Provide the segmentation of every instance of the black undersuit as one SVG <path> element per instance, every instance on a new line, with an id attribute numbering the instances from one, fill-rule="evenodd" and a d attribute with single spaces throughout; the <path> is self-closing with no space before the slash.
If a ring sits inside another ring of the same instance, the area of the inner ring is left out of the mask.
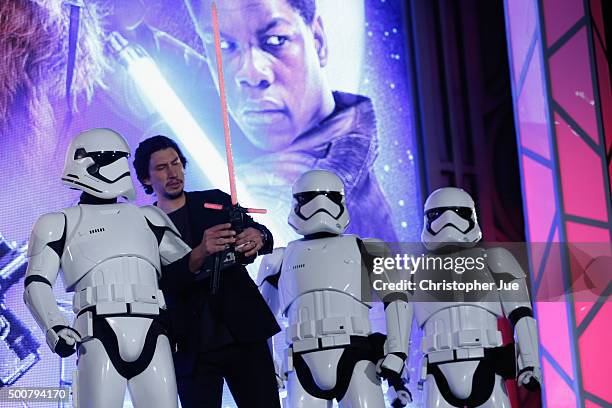
<path id="1" fill-rule="evenodd" d="M 89 311 L 93 313 L 93 338 L 100 340 L 114 367 L 121 376 L 129 380 L 145 371 L 151 362 L 155 354 L 158 336 L 162 335 L 167 337 L 167 325 L 162 315 L 138 315 L 127 313 L 107 315 L 96 315 L 93 307 L 82 310 L 79 314 Z M 106 319 L 108 317 L 129 317 L 148 318 L 152 320 L 145 338 L 145 342 L 140 355 L 135 361 L 129 362 L 124 361 L 120 356 L 118 339 L 116 334 Z M 80 355 L 80 346 L 78 351 Z"/>
<path id="2" fill-rule="evenodd" d="M 322 347 L 311 351 L 293 354 L 293 365 L 298 379 L 301 385 L 308 394 L 320 399 L 341 401 L 344 397 L 349 385 L 355 365 L 360 361 L 365 360 L 375 363 L 384 356 L 384 351 L 383 347 L 386 336 L 376 332 L 368 337 L 358 336 L 351 336 L 351 344 L 337 347 Z M 314 352 L 341 348 L 344 349 L 337 365 L 336 380 L 336 384 L 332 389 L 324 390 L 319 387 L 313 377 L 309 367 L 303 358 L 303 355 Z"/>
<path id="3" fill-rule="evenodd" d="M 516 378 L 514 343 L 505 346 L 493 348 L 484 349 L 485 353 L 484 358 L 466 359 L 461 359 L 438 363 L 428 363 L 427 368 L 427 373 L 433 375 L 437 386 L 443 398 L 450 404 L 459 408 L 470 408 L 477 407 L 485 403 L 490 397 L 493 391 L 495 384 L 495 375 L 499 374 L 503 379 Z M 463 399 L 457 398 L 452 392 L 446 378 L 438 366 L 448 363 L 463 361 L 479 361 L 478 365 L 472 378 L 472 392 L 467 398 Z"/>

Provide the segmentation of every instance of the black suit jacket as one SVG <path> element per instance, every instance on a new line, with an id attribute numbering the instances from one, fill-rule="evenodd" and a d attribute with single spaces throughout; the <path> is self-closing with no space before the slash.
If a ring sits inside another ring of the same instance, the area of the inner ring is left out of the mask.
<path id="1" fill-rule="evenodd" d="M 207 319 L 200 319 L 205 301 L 209 303 L 211 313 L 215 319 L 222 321 L 236 343 L 248 343 L 269 338 L 280 331 L 276 320 L 244 266 L 236 265 L 224 270 L 221 275 L 219 291 L 215 297 L 210 295 L 210 278 L 202 279 L 188 270 L 188 256 L 181 261 L 163 268 L 160 285 L 166 300 L 170 324 L 170 336 L 175 348 L 174 359 L 177 375 L 187 374 L 193 371 L 197 353 L 208 349 L 207 344 L 202 344 L 201 333 Z M 186 204 L 191 226 L 191 242 L 185 242 L 193 248 L 200 244 L 205 230 L 215 225 L 229 222 L 227 214 L 221 211 L 204 208 L 204 202 L 229 205 L 231 201 L 230 196 L 219 190 L 208 190 L 195 192 L 186 192 Z M 272 234 L 263 225 L 256 223 L 249 216 L 246 227 L 253 227 L 266 232 L 267 238 L 259 254 L 271 253 L 273 246 Z"/>

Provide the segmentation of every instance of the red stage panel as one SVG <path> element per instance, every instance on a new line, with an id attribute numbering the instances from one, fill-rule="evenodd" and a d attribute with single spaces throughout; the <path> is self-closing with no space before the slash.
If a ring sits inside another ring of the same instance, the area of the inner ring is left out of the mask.
<path id="1" fill-rule="evenodd" d="M 595 26 L 601 35 L 601 39 L 605 47 L 606 44 L 605 31 L 603 20 L 603 13 L 601 0 L 590 0 L 590 7 L 591 15 L 593 18 L 593 22 Z M 595 32 L 594 37 L 598 35 Z"/>
<path id="2" fill-rule="evenodd" d="M 563 198 L 565 212 L 572 215 L 603 221 L 608 219 L 602 169 L 601 158 L 592 148 L 587 145 L 559 115 L 554 114 L 557 139 Z M 576 242 L 590 242 L 587 236 L 577 236 L 573 239 L 567 239 Z"/>
<path id="3" fill-rule="evenodd" d="M 546 395 L 546 406 L 553 408 L 576 408 L 576 397 L 573 391 L 554 369 L 546 359 L 542 359 L 542 364 L 544 380 L 544 388 L 547 390 Z"/>
<path id="4" fill-rule="evenodd" d="M 612 343 L 612 330 L 610 330 L 610 323 L 612 320 L 612 306 L 609 301 L 604 304 L 579 340 L 579 346 L 582 366 L 583 378 L 583 385 L 585 390 L 612 404 L 612 388 L 610 385 L 610 367 L 612 367 L 612 353 L 607 351 Z"/>
<path id="5" fill-rule="evenodd" d="M 550 245 L 549 251 L 541 280 L 538 288 L 538 292 L 532 297 L 542 302 L 557 301 L 566 292 L 564 284 L 562 260 L 561 246 L 557 244 Z M 544 248 L 544 244 L 534 244 L 532 248 L 539 248 L 537 252 L 543 252 Z M 555 232 L 552 242 L 558 242 L 558 232 Z M 533 282 L 537 279 L 537 268 L 534 272 L 535 276 Z"/>
<path id="6" fill-rule="evenodd" d="M 537 303 L 537 313 L 540 342 L 542 345 L 550 354 L 569 378 L 573 379 L 573 366 L 571 356 L 572 354 L 569 339 L 569 329 L 567 323 L 567 312 L 564 297 L 555 302 L 549 301 Z"/>
<path id="7" fill-rule="evenodd" d="M 554 197 L 554 181 L 551 170 L 547 167 L 523 155 L 524 192 L 527 204 L 526 209 L 528 222 L 529 238 L 530 242 L 546 242 L 548 239 L 548 232 L 552 223 L 556 208 L 554 199 L 543 200 L 538 198 L 545 194 L 549 197 Z"/>
<path id="8" fill-rule="evenodd" d="M 592 80 L 590 73 L 590 60 L 586 32 L 586 27 L 579 30 L 569 41 L 550 57 L 549 62 L 551 88 L 553 98 L 589 136 L 594 142 L 598 143 L 597 131 Z"/>
<path id="9" fill-rule="evenodd" d="M 557 0 L 543 0 L 546 34 L 547 46 L 552 45 L 584 15 L 583 0 L 565 0 L 561 1 Z"/>

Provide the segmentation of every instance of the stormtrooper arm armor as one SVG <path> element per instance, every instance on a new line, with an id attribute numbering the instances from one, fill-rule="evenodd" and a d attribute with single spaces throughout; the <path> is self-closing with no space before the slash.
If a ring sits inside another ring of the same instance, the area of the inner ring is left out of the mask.
<path id="1" fill-rule="evenodd" d="M 539 383 L 541 379 L 538 346 L 537 324 L 534 318 L 527 285 L 526 276 L 518 262 L 510 252 L 503 248 L 487 249 L 487 262 L 495 280 L 518 284 L 518 290 L 505 289 L 499 292 L 500 298 L 505 316 L 509 319 L 514 329 L 515 341 L 518 349 L 517 358 L 519 383 L 531 388 L 531 378 Z M 527 372 L 528 376 L 523 375 Z"/>
<path id="2" fill-rule="evenodd" d="M 385 357 L 381 364 L 381 371 L 385 377 L 385 372 L 390 375 L 395 376 L 401 375 L 408 350 L 413 314 L 413 309 L 412 304 L 408 302 L 408 297 L 406 292 L 400 291 L 386 291 L 378 294 L 384 304 L 387 335 L 384 348 Z M 362 252 L 362 259 L 366 259 L 379 256 L 390 256 L 390 251 L 383 241 L 376 239 L 364 239 L 360 249 Z M 389 282 L 397 281 L 400 276 L 393 276 L 391 273 L 385 271 L 383 279 Z M 367 252 L 365 255 L 363 251 Z"/>
<path id="3" fill-rule="evenodd" d="M 384 349 L 385 357 L 380 363 L 380 373 L 382 377 L 387 379 L 389 387 L 387 395 L 393 407 L 403 407 L 412 401 L 412 396 L 406 385 L 404 378 L 403 371 L 408 352 L 410 335 L 413 315 L 413 305 L 407 301 L 405 293 L 396 293 L 395 296 L 388 296 L 384 303 L 385 307 L 385 316 L 387 332 L 387 338 L 385 342 Z"/>
<path id="4" fill-rule="evenodd" d="M 405 300 L 399 293 L 398 297 L 390 302 L 385 302 L 385 315 L 387 334 L 384 350 L 386 356 L 382 366 L 383 369 L 389 369 L 397 373 L 401 373 L 408 350 L 413 313 L 412 305 Z"/>
<path id="5" fill-rule="evenodd" d="M 58 213 L 53 213 L 41 216 L 34 226 L 30 239 L 28 249 L 28 256 L 29 260 L 24 285 L 25 289 L 24 296 L 24 301 L 41 329 L 45 334 L 47 343 L 52 351 L 64 357 L 74 353 L 75 342 L 80 340 L 79 336 L 68 324 L 67 320 L 58 307 L 52 288 L 56 280 L 60 266 L 60 258 L 64 248 L 66 229 L 66 220 L 64 214 Z"/>
<path id="6" fill-rule="evenodd" d="M 284 252 L 284 248 L 275 248 L 271 253 L 263 257 L 259 269 L 257 279 L 257 284 L 261 291 L 263 298 L 276 318 L 280 313 L 280 306 L 278 296 L 278 281 L 280 276 Z M 277 384 L 280 389 L 284 388 L 284 380 L 286 380 L 286 375 L 282 371 L 279 364 L 274 355 L 274 350 L 271 337 L 268 342 L 273 359 L 275 371 L 277 379 Z"/>
<path id="7" fill-rule="evenodd" d="M 275 316 L 280 315 L 280 308 L 278 296 L 278 281 L 280 276 L 284 253 L 284 248 L 275 248 L 271 254 L 265 255 L 262 259 L 259 269 L 257 279 L 257 284 L 261 291 L 263 297 L 266 302 Z"/>
<path id="8" fill-rule="evenodd" d="M 189 271 L 189 255 L 191 251 L 188 245 L 182 241 L 180 234 L 172 222 L 164 212 L 155 206 L 145 206 L 140 208 L 149 226 L 153 232 L 158 242 L 162 267 L 162 271 L 160 281 L 160 288 L 165 292 L 177 293 L 182 289 L 192 284 L 196 275 Z"/>
<path id="9" fill-rule="evenodd" d="M 148 223 L 155 235 L 158 241 L 160 254 L 162 265 L 165 266 L 177 261 L 186 256 L 191 250 L 188 245 L 184 243 L 179 232 L 166 214 L 161 210 L 154 206 L 146 206 L 141 208 Z"/>

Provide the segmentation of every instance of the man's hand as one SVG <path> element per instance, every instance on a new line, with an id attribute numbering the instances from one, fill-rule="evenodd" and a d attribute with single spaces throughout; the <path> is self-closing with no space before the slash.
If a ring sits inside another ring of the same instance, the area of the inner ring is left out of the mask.
<path id="1" fill-rule="evenodd" d="M 202 243 L 204 251 L 204 256 L 208 256 L 221 251 L 225 249 L 226 245 L 236 243 L 236 237 L 235 239 L 236 232 L 231 229 L 231 223 L 226 223 L 224 224 L 219 224 L 205 230 L 203 236 Z"/>
<path id="2" fill-rule="evenodd" d="M 235 247 L 237 252 L 244 253 L 245 257 L 250 257 L 257 254 L 257 252 L 264 246 L 263 240 L 263 236 L 261 232 L 257 229 L 252 227 L 247 228 L 241 233 L 236 236 Z"/>
<path id="3" fill-rule="evenodd" d="M 213 254 L 224 250 L 226 245 L 235 243 L 235 231 L 231 230 L 231 224 L 228 223 L 216 225 L 204 231 L 202 242 L 192 250 L 189 260 L 189 270 L 194 273 L 198 273 L 203 265 L 205 258 Z"/>

